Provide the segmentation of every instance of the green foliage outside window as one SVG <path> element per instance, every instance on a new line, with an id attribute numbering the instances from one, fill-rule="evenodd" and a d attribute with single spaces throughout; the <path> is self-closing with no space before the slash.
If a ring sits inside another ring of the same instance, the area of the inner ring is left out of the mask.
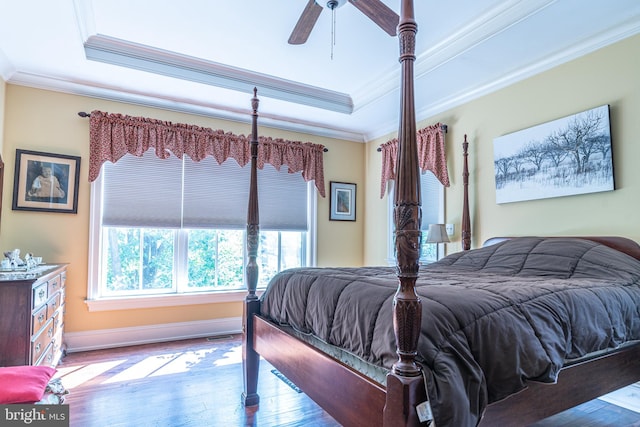
<path id="1" fill-rule="evenodd" d="M 108 248 L 106 261 L 107 267 L 107 288 L 109 292 L 134 291 L 140 291 L 152 289 L 171 289 L 172 281 L 174 238 L 174 230 L 133 229 L 129 228 L 105 228 L 105 243 Z"/>
<path id="2" fill-rule="evenodd" d="M 103 227 L 103 259 L 104 295 L 127 295 L 178 292 L 196 292 L 200 291 L 244 289 L 244 254 L 245 236 L 243 230 L 227 230 L 193 229 L 188 230 Z M 264 287 L 277 272 L 285 268 L 298 267 L 303 265 L 304 232 L 293 232 L 266 231 L 260 233 L 259 260 L 259 286 Z"/>

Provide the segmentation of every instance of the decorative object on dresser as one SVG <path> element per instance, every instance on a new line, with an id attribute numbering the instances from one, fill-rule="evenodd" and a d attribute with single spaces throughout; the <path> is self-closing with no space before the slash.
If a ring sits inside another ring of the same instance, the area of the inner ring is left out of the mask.
<path id="1" fill-rule="evenodd" d="M 80 157 L 67 155 L 47 153 L 16 149 L 15 171 L 12 210 L 20 210 L 71 213 L 77 213 L 77 203 L 80 167 Z"/>
<path id="2" fill-rule="evenodd" d="M 65 349 L 63 339 L 65 300 L 66 264 L 58 265 L 41 265 L 30 270 L 0 271 L 0 343 L 0 366 L 33 365 L 42 365 L 55 366 L 63 355 Z"/>

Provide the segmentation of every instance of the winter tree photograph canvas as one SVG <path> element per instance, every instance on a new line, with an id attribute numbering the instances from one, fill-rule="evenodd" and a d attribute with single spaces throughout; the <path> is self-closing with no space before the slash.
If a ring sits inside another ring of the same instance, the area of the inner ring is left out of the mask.
<path id="1" fill-rule="evenodd" d="M 497 204 L 614 190 L 614 181 L 609 112 L 609 105 L 605 105 L 499 137 L 494 139 L 494 155 L 496 198 Z"/>

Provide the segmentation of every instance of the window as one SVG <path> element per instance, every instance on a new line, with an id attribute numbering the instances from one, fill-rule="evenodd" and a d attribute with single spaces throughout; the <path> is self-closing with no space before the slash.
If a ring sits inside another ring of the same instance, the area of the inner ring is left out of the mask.
<path id="1" fill-rule="evenodd" d="M 197 294 L 244 290 L 244 268 L 246 264 L 245 233 L 250 167 L 240 168 L 232 158 L 219 166 L 211 157 L 195 163 L 185 155 L 184 161 L 172 156 L 168 159 L 158 159 L 152 149 L 139 158 L 128 154 L 117 162 L 104 165 L 99 179 L 94 182 L 92 189 L 92 214 L 89 301 L 111 298 Z M 265 287 L 270 278 L 282 269 L 313 264 L 311 244 L 314 240 L 315 208 L 315 188 L 303 180 L 300 174 L 288 174 L 284 166 L 279 173 L 269 164 L 257 172 L 260 207 L 259 287 Z"/>
<path id="2" fill-rule="evenodd" d="M 428 171 L 421 174 L 421 197 L 422 219 L 421 227 L 422 231 L 422 245 L 420 255 L 420 263 L 428 263 L 433 262 L 439 259 L 441 252 L 438 244 L 428 243 L 425 242 L 429 224 L 444 222 L 444 187 L 438 180 L 432 172 Z M 396 264 L 394 239 L 395 225 L 393 221 L 394 197 L 395 181 L 389 181 L 392 185 L 390 188 L 388 200 L 389 214 L 389 241 L 388 264 Z"/>

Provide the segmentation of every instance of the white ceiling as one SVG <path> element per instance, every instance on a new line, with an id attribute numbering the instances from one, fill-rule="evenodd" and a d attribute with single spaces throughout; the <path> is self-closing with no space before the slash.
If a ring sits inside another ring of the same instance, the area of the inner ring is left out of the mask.
<path id="1" fill-rule="evenodd" d="M 324 9 L 306 44 L 293 46 L 286 42 L 308 0 L 0 0 L 0 74 L 6 82 L 241 121 L 249 121 L 251 90 L 228 89 L 229 79 L 203 83 L 211 74 L 232 66 L 233 74 L 258 82 L 260 124 L 356 141 L 368 141 L 398 129 L 399 83 L 398 43 L 348 2 L 336 11 L 335 43 L 331 59 L 331 12 Z M 417 120 L 420 120 L 640 32 L 640 0 L 414 0 L 418 30 L 415 67 Z M 159 63 L 159 73 L 88 60 L 84 46 L 86 42 L 106 43 L 109 49 L 134 50 Z M 353 102 L 352 113 L 331 111 L 306 95 L 328 95 Z M 399 14 L 400 0 L 384 0 L 385 4 Z M 167 62 L 182 60 L 182 69 L 166 66 Z M 268 89 L 268 82 L 275 82 L 280 89 Z M 289 100 L 297 92 L 300 97 Z"/>

